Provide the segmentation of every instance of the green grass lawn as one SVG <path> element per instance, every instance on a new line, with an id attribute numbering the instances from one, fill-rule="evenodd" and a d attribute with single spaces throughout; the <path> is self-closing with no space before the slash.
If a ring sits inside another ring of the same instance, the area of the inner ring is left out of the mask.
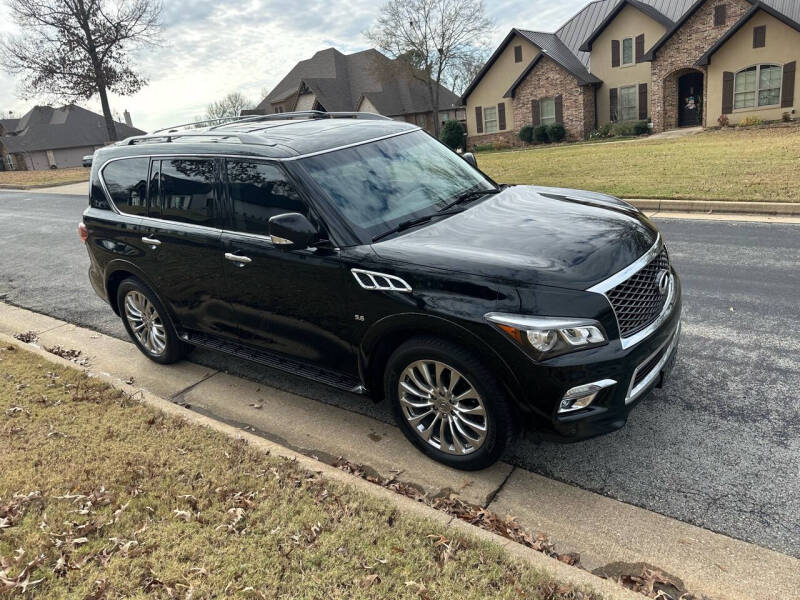
<path id="1" fill-rule="evenodd" d="M 465 536 L 452 528 L 399 513 L 393 506 L 299 468 L 295 463 L 255 451 L 242 442 L 159 413 L 73 369 L 60 368 L 16 346 L 0 347 L 0 596 L 49 599 L 174 598 L 255 598 L 362 599 L 371 598 L 456 599 L 519 598 L 546 600 L 600 600 L 598 595 L 556 582 L 505 555 L 500 547 Z"/>
<path id="2" fill-rule="evenodd" d="M 512 152 L 479 153 L 477 157 L 480 167 L 498 182 L 517 184 L 533 184 L 584 189 L 603 192 L 625 198 L 642 198 L 800 202 L 800 127 L 762 129 L 710 131 L 682 138 L 655 140 L 640 140 L 616 143 L 563 145 Z"/>
<path id="3" fill-rule="evenodd" d="M 53 186 L 88 181 L 91 168 L 76 167 L 75 168 L 40 170 L 42 171 L 0 171 L 0 185 L 5 186 Z"/>

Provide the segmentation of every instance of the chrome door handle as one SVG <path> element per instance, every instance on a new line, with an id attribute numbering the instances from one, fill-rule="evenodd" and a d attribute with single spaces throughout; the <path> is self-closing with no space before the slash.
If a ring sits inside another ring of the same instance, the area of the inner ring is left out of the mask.
<path id="1" fill-rule="evenodd" d="M 225 253 L 225 259 L 234 262 L 238 263 L 242 266 L 251 263 L 252 259 L 248 257 L 235 254 L 231 253 Z"/>
<path id="2" fill-rule="evenodd" d="M 141 241 L 147 244 L 155 247 L 160 246 L 162 242 L 160 240 L 143 236 L 141 239 Z"/>

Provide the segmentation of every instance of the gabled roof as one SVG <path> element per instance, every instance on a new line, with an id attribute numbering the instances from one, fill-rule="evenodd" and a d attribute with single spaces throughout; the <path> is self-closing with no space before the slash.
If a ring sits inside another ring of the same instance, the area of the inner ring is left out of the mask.
<path id="1" fill-rule="evenodd" d="M 13 135 L 0 136 L 0 142 L 9 153 L 19 153 L 92 146 L 102 146 L 110 143 L 103 116 L 74 105 L 69 105 L 59 108 L 44 106 L 36 106 L 23 116 L 16 124 Z M 135 135 L 140 135 L 145 132 L 121 123 L 115 123 L 118 136 L 121 139 Z"/>
<path id="2" fill-rule="evenodd" d="M 583 42 L 579 49 L 582 52 L 590 52 L 592 49 L 592 44 L 626 6 L 632 6 L 662 25 L 669 30 L 674 25 L 673 21 L 658 10 L 653 6 L 637 0 L 621 0 L 594 30 L 590 37 Z"/>
<path id="3" fill-rule="evenodd" d="M 760 10 L 762 10 L 795 30 L 800 31 L 800 24 L 787 16 L 762 2 L 757 1 L 748 12 L 744 15 L 710 48 L 696 61 L 695 65 L 702 66 L 710 64 L 712 55 L 718 50 L 734 35 Z"/>
<path id="4" fill-rule="evenodd" d="M 518 35 L 526 39 L 540 49 L 541 53 L 548 56 L 576 77 L 582 85 L 590 83 L 600 83 L 599 79 L 589 73 L 586 67 L 564 43 L 556 34 L 513 28 L 510 31 L 461 96 L 461 102 L 465 104 L 467 99 L 485 74 L 499 57 L 514 37 Z M 525 70 L 525 76 L 535 66 L 537 58 Z M 518 80 L 511 88 L 515 88 L 522 79 Z"/>
<path id="5" fill-rule="evenodd" d="M 9 118 L 11 119 L 0 119 L 0 135 L 3 131 L 7 133 L 15 130 L 16 126 L 20 119 Z"/>
<path id="6" fill-rule="evenodd" d="M 314 95 L 319 103 L 328 111 L 353 111 L 357 109 L 363 96 L 367 96 L 378 111 L 385 115 L 397 115 L 427 112 L 431 110 L 427 86 L 421 79 L 409 74 L 405 66 L 373 49 L 346 55 L 332 47 L 315 53 L 310 59 L 298 62 L 257 107 L 251 114 L 270 114 L 274 112 L 272 104 L 284 101 L 297 94 L 304 84 Z M 459 104 L 459 98 L 444 86 L 440 86 L 440 108 L 450 108 Z"/>

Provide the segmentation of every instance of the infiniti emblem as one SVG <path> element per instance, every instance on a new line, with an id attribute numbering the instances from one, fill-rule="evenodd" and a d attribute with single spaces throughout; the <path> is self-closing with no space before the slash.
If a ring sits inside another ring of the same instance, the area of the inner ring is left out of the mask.
<path id="1" fill-rule="evenodd" d="M 658 288 L 661 295 L 666 294 L 669 284 L 670 280 L 670 274 L 668 270 L 661 270 L 657 275 Z"/>

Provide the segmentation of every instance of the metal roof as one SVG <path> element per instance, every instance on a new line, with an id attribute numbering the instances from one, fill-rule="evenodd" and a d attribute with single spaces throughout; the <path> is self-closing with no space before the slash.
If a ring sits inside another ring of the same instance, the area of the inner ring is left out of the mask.
<path id="1" fill-rule="evenodd" d="M 582 85 L 593 83 L 601 83 L 600 80 L 589 72 L 586 67 L 564 43 L 559 37 L 552 33 L 547 33 L 525 30 L 518 30 L 520 34 L 529 40 L 541 50 L 542 54 L 548 56 L 563 67 L 577 78 Z"/>

